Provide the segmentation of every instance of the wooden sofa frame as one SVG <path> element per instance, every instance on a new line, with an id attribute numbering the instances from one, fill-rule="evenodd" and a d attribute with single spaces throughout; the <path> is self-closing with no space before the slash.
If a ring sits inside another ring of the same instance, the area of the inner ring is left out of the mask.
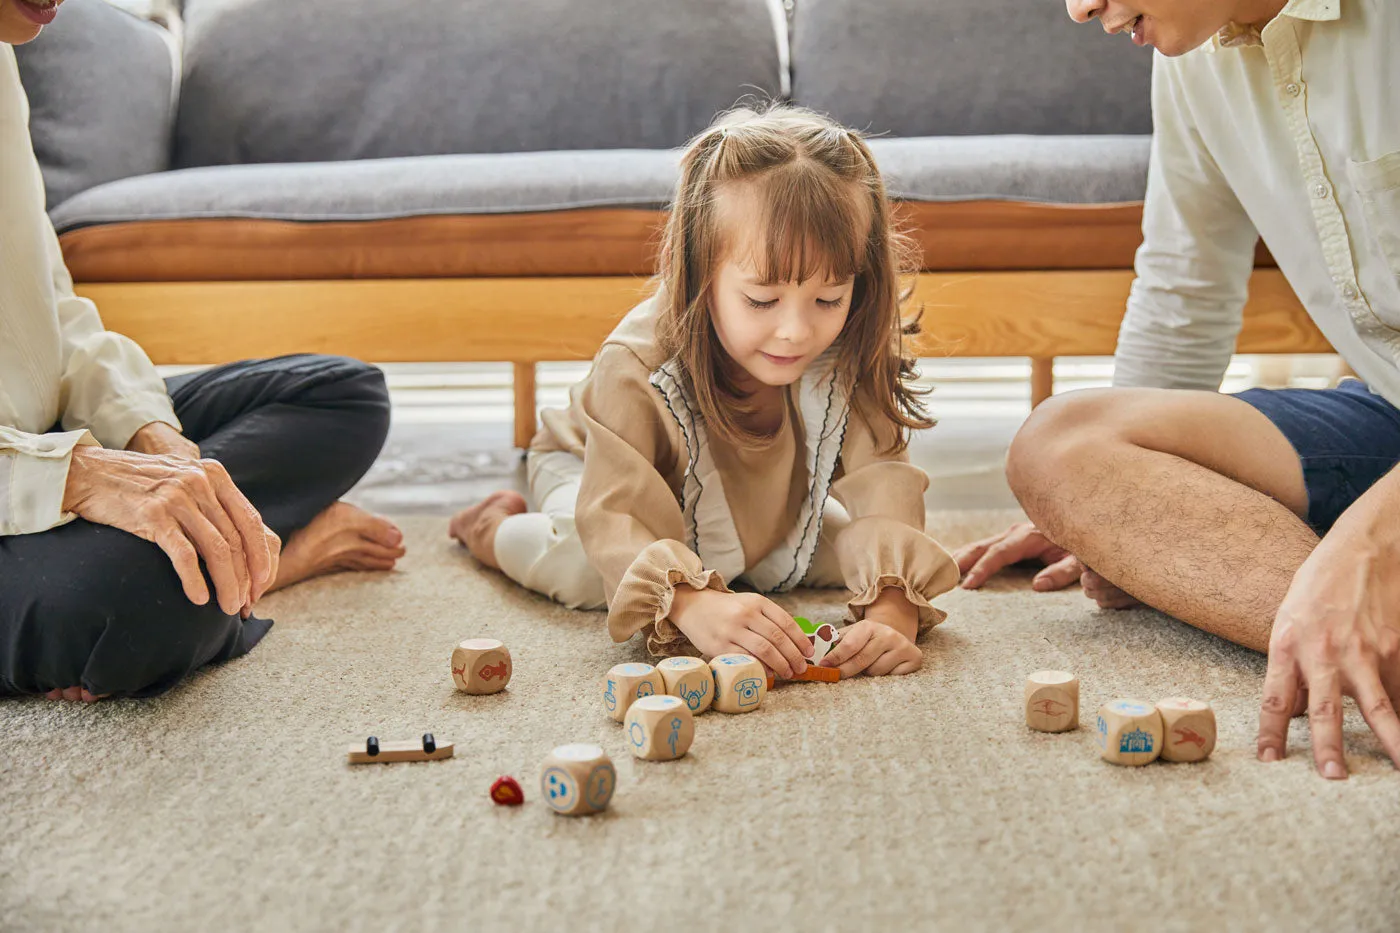
<path id="1" fill-rule="evenodd" d="M 590 359 L 615 323 L 643 295 L 647 282 L 641 277 L 563 276 L 559 277 L 292 281 L 83 283 L 77 292 L 96 301 L 107 327 L 136 339 L 156 364 L 197 365 L 297 352 L 334 353 L 382 363 L 452 361 L 508 362 L 514 364 L 515 444 L 527 448 L 536 429 L 535 363 Z M 1031 400 L 1035 405 L 1052 395 L 1054 358 L 1113 354 L 1133 272 L 1114 270 L 927 272 L 919 275 L 914 296 L 924 310 L 924 331 L 913 348 L 920 357 L 1029 357 L 1032 363 Z M 1332 352 L 1278 270 L 1256 268 L 1236 352 L 1252 354 Z"/>

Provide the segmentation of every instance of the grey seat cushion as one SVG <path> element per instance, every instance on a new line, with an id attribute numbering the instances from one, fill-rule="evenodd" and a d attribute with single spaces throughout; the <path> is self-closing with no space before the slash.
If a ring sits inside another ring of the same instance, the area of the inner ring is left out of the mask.
<path id="1" fill-rule="evenodd" d="M 1151 133 L 1150 76 L 1152 53 L 1121 36 L 1107 37 L 1097 22 L 1080 26 L 1069 20 L 1063 3 L 1047 0 L 799 0 L 793 25 L 792 58 L 793 98 L 860 130 L 910 136 L 1022 133 L 1038 134 Z"/>
<path id="2" fill-rule="evenodd" d="M 175 146 L 176 166 L 341 160 L 419 155 L 678 146 L 745 94 L 779 95 L 786 78 L 771 0 L 413 0 L 188 0 L 186 7 L 185 76 Z"/>
<path id="3" fill-rule="evenodd" d="M 677 177 L 679 150 L 596 150 L 592 151 L 433 156 L 344 162 L 204 167 L 120 181 L 86 192 L 51 213 L 59 231 L 97 224 L 139 220 L 224 217 L 309 221 L 371 220 L 426 215 L 530 212 L 605 206 L 662 207 L 669 201 Z M 1006 199 L 1077 204 L 1141 200 L 1145 186 L 1148 144 L 1146 137 L 965 137 L 871 140 L 871 145 L 894 196 L 916 200 Z"/>
<path id="4" fill-rule="evenodd" d="M 43 173 L 49 206 L 57 206 L 80 191 L 117 179 L 165 170 L 169 163 L 169 148 L 178 74 L 174 43 L 164 29 L 122 11 L 101 0 L 66 0 L 55 21 L 34 41 L 15 48 L 21 77 L 31 106 L 31 138 Z"/>

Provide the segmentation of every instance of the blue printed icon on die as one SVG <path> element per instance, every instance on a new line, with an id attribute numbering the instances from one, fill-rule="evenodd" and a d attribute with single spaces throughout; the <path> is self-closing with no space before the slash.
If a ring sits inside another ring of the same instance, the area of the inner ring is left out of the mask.
<path id="1" fill-rule="evenodd" d="M 725 654 L 714 657 L 710 663 L 715 685 L 714 709 L 727 713 L 746 713 L 758 709 L 767 693 L 767 673 L 760 662 L 751 656 L 743 654 Z"/>
<path id="2" fill-rule="evenodd" d="M 541 797 L 550 808 L 561 815 L 585 815 L 601 811 L 609 805 L 616 783 L 616 774 L 611 760 L 599 746 L 588 744 L 574 744 L 557 747 L 544 761 L 541 776 Z"/>
<path id="3" fill-rule="evenodd" d="M 1099 710 L 1096 725 L 1096 739 L 1100 747 L 1101 756 L 1107 761 L 1121 765 L 1138 766 L 1147 764 L 1159 758 L 1165 730 L 1159 711 L 1153 705 L 1130 699 L 1117 699 L 1103 705 Z"/>
<path id="4" fill-rule="evenodd" d="M 711 669 L 703 660 L 693 657 L 673 657 L 662 660 L 657 666 L 665 685 L 665 692 L 684 700 L 693 714 L 701 714 L 710 708 L 714 698 L 714 684 Z"/>
<path id="5" fill-rule="evenodd" d="M 686 703 L 678 697 L 667 695 L 647 697 L 637 700 L 627 712 L 626 731 L 633 755 L 639 759 L 657 761 L 678 759 L 686 754 L 694 739 L 694 717 Z"/>
<path id="6" fill-rule="evenodd" d="M 602 680 L 602 696 L 605 713 L 615 721 L 622 722 L 630 705 L 638 698 L 666 692 L 664 681 L 657 668 L 649 664 L 631 662 L 614 666 Z"/>

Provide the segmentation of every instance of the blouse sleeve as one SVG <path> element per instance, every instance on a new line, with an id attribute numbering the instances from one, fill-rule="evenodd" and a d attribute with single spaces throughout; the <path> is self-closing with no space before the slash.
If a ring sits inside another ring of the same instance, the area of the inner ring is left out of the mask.
<path id="1" fill-rule="evenodd" d="M 877 432 L 857 408 L 853 408 L 841 454 L 842 476 L 832 486 L 831 495 L 845 507 L 852 520 L 837 536 L 834 543 L 841 571 L 852 596 L 848 604 L 854 619 L 861 620 L 867 608 L 885 587 L 899 587 L 919 611 L 919 634 L 944 620 L 947 614 L 931 605 L 933 599 L 955 587 L 960 577 L 955 560 L 938 542 L 925 533 L 925 509 L 923 495 L 929 482 L 926 473 L 909 462 L 907 452 L 881 453 L 883 447 L 894 434 L 893 426 Z"/>
<path id="2" fill-rule="evenodd" d="M 45 531 L 73 520 L 75 516 L 62 510 L 72 452 L 76 446 L 97 444 L 91 434 L 83 430 L 64 433 L 34 434 L 0 424 L 0 536 L 30 534 Z"/>
<path id="3" fill-rule="evenodd" d="M 140 427 L 160 421 L 179 431 L 181 426 L 163 382 L 145 352 L 131 339 L 105 329 L 93 301 L 75 296 L 72 279 L 64 261 L 52 225 L 46 221 L 46 238 L 62 344 L 62 372 L 60 388 L 63 427 L 68 431 L 87 429 L 105 448 L 123 450 Z"/>
<path id="4" fill-rule="evenodd" d="M 607 346 L 600 353 L 579 401 L 586 432 L 583 476 L 575 516 L 576 527 L 590 561 L 603 577 L 608 605 L 608 627 L 613 640 L 620 642 L 645 631 L 649 649 L 656 655 L 675 654 L 685 645 L 685 636 L 667 619 L 678 583 L 698 589 L 729 591 L 719 572 L 705 570 L 700 559 L 685 543 L 686 535 L 679 500 L 664 475 L 676 455 L 658 395 L 641 360 L 623 346 Z"/>

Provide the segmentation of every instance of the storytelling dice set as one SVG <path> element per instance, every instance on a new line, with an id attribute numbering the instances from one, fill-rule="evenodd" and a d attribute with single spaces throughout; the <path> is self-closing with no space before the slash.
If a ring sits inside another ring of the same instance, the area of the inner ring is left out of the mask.
<path id="1" fill-rule="evenodd" d="M 669 657 L 658 664 L 628 663 L 613 667 L 604 678 L 602 690 L 604 712 L 622 726 L 635 758 L 664 762 L 685 756 L 695 739 L 694 717 L 712 708 L 737 715 L 758 709 L 773 683 L 760 662 L 747 654 L 723 654 L 708 662 L 692 657 Z M 602 812 L 610 804 L 616 785 L 616 768 L 598 744 L 578 743 L 556 747 L 543 762 L 540 779 L 540 798 L 556 813 L 573 816 Z M 497 639 L 477 638 L 460 642 L 451 655 L 451 675 L 457 690 L 474 695 L 497 694 L 510 683 L 514 665 L 508 648 Z M 429 732 L 419 741 L 384 741 L 372 736 L 347 750 L 347 761 L 352 764 L 442 760 L 453 756 L 453 742 L 439 742 Z M 490 786 L 489 799 L 502 806 L 519 806 L 526 800 L 518 780 L 503 774 Z M 813 665 L 839 641 L 839 632 L 830 625 L 813 626 L 802 619 L 812 647 Z M 837 681 L 840 671 L 828 668 L 798 679 Z"/>
<path id="2" fill-rule="evenodd" d="M 1139 766 L 1160 759 L 1171 762 L 1200 762 L 1210 755 L 1216 744 L 1216 723 L 1213 710 L 1207 702 L 1172 696 L 1154 705 L 1133 699 L 1114 699 L 1104 704 L 1097 713 L 1095 737 L 1103 759 L 1118 765 Z M 1025 683 L 1024 706 L 1026 724 L 1034 730 L 1053 733 L 1077 729 L 1079 720 L 1079 683 L 1073 674 L 1060 671 L 1040 671 L 1030 675 Z"/>

